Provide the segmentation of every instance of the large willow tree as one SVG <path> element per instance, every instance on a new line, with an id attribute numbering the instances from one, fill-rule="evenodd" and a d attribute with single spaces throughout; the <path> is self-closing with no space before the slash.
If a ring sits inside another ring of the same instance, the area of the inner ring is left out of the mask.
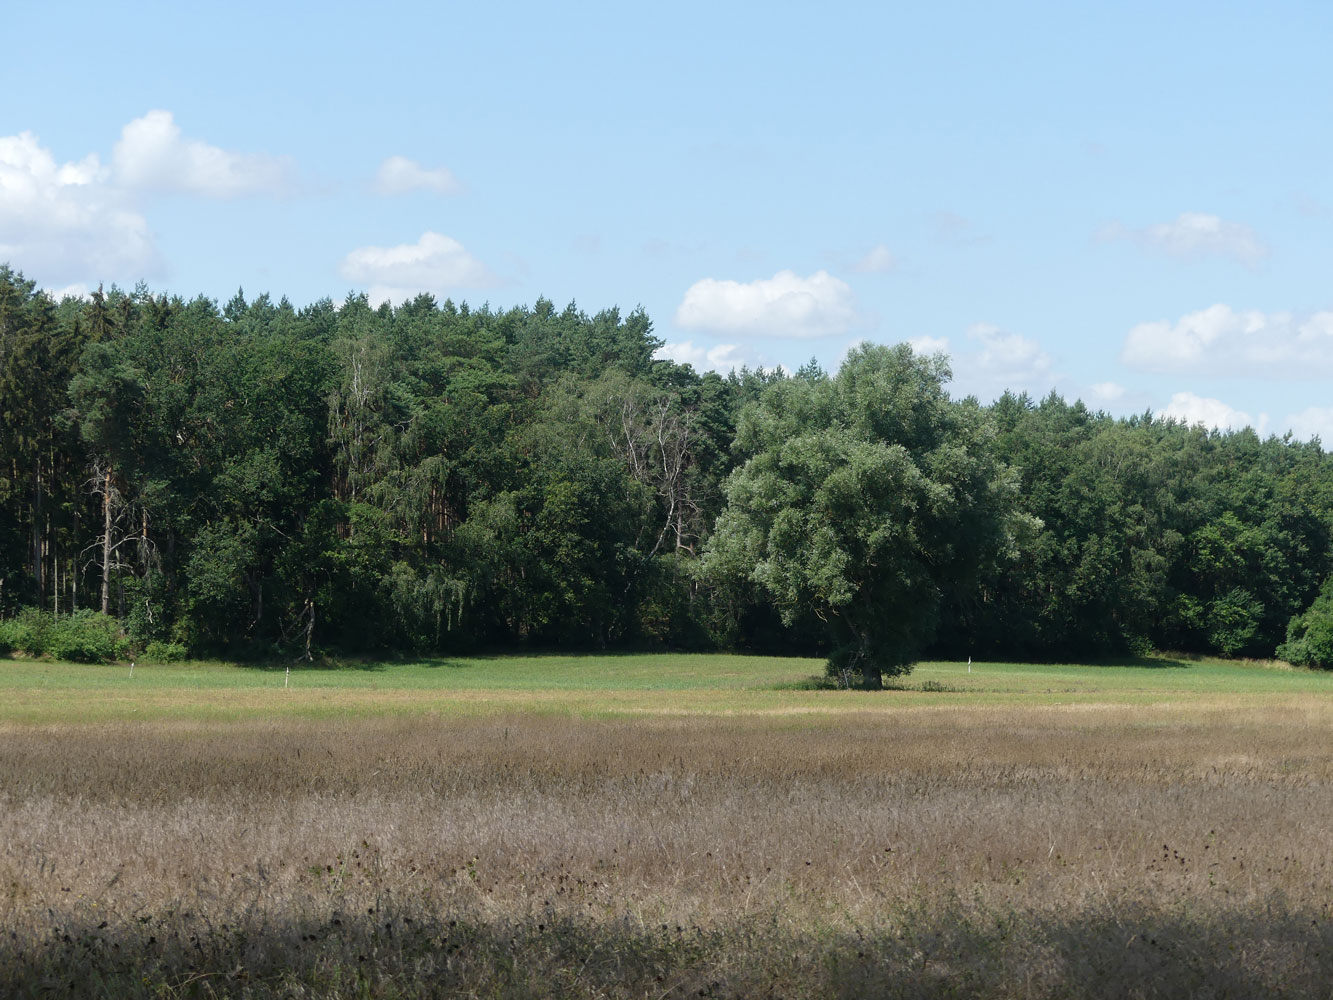
<path id="1" fill-rule="evenodd" d="M 1013 516 L 1013 480 L 993 457 L 985 415 L 972 401 L 952 402 L 943 387 L 951 375 L 945 357 L 917 355 L 906 344 L 893 347 L 864 345 L 852 351 L 835 377 L 815 373 L 776 383 L 741 417 L 736 446 L 748 459 L 726 482 L 727 503 L 707 552 L 707 568 L 721 576 L 744 576 L 769 594 L 789 623 L 810 610 L 827 623 L 831 634 L 830 672 L 847 682 L 856 675 L 865 688 L 881 688 L 883 676 L 906 673 L 935 633 L 943 593 L 971 582 L 979 566 L 1006 547 Z"/>

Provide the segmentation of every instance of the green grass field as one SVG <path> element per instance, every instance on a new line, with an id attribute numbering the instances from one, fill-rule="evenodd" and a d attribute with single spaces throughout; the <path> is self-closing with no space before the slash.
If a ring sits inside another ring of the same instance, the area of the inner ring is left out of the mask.
<path id="1" fill-rule="evenodd" d="M 604 997 L 669 1000 L 697 997 L 1332 997 L 1333 980 L 1333 675 L 1264 664 L 1161 658 L 1116 665 L 924 663 L 883 693 L 824 689 L 819 660 L 715 655 L 482 657 L 292 669 L 213 663 L 96 666 L 0 659 L 0 981 L 1 997 L 213 998 Z"/>
<path id="2" fill-rule="evenodd" d="M 1293 669 L 1277 665 L 1163 657 L 1110 665 L 988 663 L 921 662 L 909 676 L 890 680 L 891 690 L 877 694 L 821 688 L 821 660 L 715 654 L 657 655 L 508 656 L 353 663 L 330 667 L 241 666 L 217 662 L 158 665 L 93 665 L 21 660 L 0 660 L 0 724 L 48 724 L 162 719 L 229 720 L 293 715 L 314 717 L 426 713 L 471 715 L 500 712 L 552 712 L 584 715 L 832 713 L 899 710 L 935 706 L 1138 704 L 1167 701 L 1212 705 L 1242 699 L 1252 704 L 1333 693 L 1333 673 Z"/>

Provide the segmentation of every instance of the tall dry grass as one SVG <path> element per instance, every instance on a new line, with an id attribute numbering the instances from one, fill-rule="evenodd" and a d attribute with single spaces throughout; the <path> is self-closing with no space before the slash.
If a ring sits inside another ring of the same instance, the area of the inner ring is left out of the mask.
<path id="1" fill-rule="evenodd" d="M 629 722 L 526 716 L 503 719 L 368 719 L 331 723 L 71 727 L 0 732 L 0 983 L 4 995 L 245 996 L 1301 996 L 1333 996 L 1333 742 L 1333 707 L 1316 703 L 1214 711 L 1109 707 L 950 709 L 806 719 L 648 718 Z"/>

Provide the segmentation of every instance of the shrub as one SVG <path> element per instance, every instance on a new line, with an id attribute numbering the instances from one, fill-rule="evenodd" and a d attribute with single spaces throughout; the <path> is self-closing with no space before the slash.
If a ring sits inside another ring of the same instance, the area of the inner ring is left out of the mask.
<path id="1" fill-rule="evenodd" d="M 1277 648 L 1276 656 L 1293 664 L 1333 670 L 1333 577 L 1323 587 L 1320 594 L 1306 611 L 1293 617 L 1289 622 L 1286 641 Z"/>
<path id="2" fill-rule="evenodd" d="M 89 609 L 83 609 L 66 616 L 59 616 L 51 619 L 43 651 L 57 659 L 84 662 L 112 662 L 126 651 L 128 644 L 115 618 Z"/>
<path id="3" fill-rule="evenodd" d="M 17 616 L 0 623 L 0 646 L 7 647 L 6 651 L 15 650 L 34 656 L 38 656 L 45 652 L 46 641 L 51 627 L 51 615 L 34 608 L 27 608 L 20 611 Z"/>
<path id="4" fill-rule="evenodd" d="M 185 659 L 188 651 L 185 646 L 179 643 L 164 641 L 149 641 L 141 658 L 146 662 L 155 663 L 169 663 L 178 662 Z"/>

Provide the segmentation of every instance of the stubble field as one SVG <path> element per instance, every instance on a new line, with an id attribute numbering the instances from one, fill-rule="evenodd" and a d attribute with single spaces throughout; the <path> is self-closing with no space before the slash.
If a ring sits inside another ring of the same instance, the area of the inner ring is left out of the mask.
<path id="1" fill-rule="evenodd" d="M 210 664 L 135 669 L 0 661 L 0 993 L 6 996 L 506 997 L 889 996 L 1113 997 L 1333 996 L 1333 676 L 1252 665 L 1164 660 L 1110 667 L 924 664 L 898 689 L 875 694 L 809 689 L 815 660 L 666 656 L 498 658 L 292 673 Z"/>

